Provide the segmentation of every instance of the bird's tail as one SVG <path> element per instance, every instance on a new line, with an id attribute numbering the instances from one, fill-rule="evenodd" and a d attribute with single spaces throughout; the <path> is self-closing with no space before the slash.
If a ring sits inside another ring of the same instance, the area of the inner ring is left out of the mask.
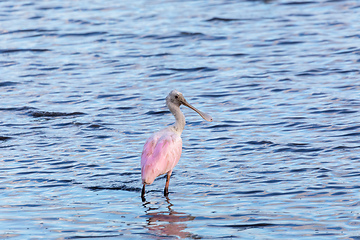
<path id="1" fill-rule="evenodd" d="M 142 168 L 141 175 L 142 179 L 142 183 L 145 184 L 149 185 L 152 184 L 157 176 L 153 168 L 149 165 L 144 165 Z"/>

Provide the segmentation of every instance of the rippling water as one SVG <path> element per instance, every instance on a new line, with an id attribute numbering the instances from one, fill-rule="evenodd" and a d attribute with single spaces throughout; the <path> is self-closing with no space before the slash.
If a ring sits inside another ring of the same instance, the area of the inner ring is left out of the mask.
<path id="1" fill-rule="evenodd" d="M 80 238 L 171 239 L 181 238 L 210 239 L 360 239 L 360 156 L 359 80 L 360 72 L 360 1 L 287 1 L 88 1 L 31 1 L 0 1 L 0 30 L 0 183 L 0 238 L 15 239 L 76 239 Z M 212 123 L 205 122 L 195 113 L 183 107 L 188 122 L 183 133 L 183 154 L 172 175 L 169 198 L 162 196 L 165 178 L 160 176 L 147 190 L 146 201 L 141 202 L 140 157 L 143 144 L 151 133 L 173 122 L 173 118 L 166 108 L 164 99 L 171 89 L 181 90 L 189 102 L 214 118 Z"/>

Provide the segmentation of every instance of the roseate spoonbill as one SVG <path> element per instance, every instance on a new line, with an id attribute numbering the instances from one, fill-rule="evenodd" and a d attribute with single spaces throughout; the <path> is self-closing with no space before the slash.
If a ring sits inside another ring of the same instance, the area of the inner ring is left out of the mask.
<path id="1" fill-rule="evenodd" d="M 167 178 L 164 190 L 164 195 L 167 197 L 170 178 L 173 169 L 179 161 L 182 150 L 182 143 L 181 134 L 185 125 L 185 117 L 179 108 L 182 104 L 197 112 L 204 120 L 211 122 L 213 118 L 207 114 L 200 111 L 188 103 L 185 99 L 182 93 L 181 93 L 176 90 L 172 90 L 166 98 L 166 104 L 169 109 L 176 119 L 175 124 L 154 133 L 148 138 L 143 148 L 141 159 L 141 174 L 143 186 L 141 196 L 144 200 L 145 192 L 145 185 L 149 185 L 152 184 L 156 177 L 167 173 Z"/>

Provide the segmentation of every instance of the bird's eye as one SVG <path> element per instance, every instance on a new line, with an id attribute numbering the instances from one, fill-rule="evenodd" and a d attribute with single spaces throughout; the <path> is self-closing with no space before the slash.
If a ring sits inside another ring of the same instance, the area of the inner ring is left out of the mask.
<path id="1" fill-rule="evenodd" d="M 175 98 L 178 99 L 178 96 L 176 94 Z"/>

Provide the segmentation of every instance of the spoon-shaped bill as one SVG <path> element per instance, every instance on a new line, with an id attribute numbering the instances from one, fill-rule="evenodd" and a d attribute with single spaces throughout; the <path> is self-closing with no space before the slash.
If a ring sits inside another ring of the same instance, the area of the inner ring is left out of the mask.
<path id="1" fill-rule="evenodd" d="M 182 102 L 183 104 L 196 112 L 205 120 L 211 122 L 213 121 L 212 117 L 209 115 L 197 109 L 190 104 L 184 99 Z"/>

